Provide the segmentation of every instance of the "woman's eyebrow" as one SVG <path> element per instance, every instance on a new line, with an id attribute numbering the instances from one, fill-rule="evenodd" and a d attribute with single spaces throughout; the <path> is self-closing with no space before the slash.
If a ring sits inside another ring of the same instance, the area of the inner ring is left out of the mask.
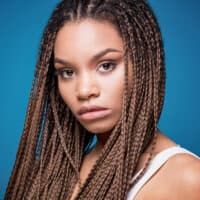
<path id="1" fill-rule="evenodd" d="M 118 52 L 122 53 L 122 51 L 116 49 L 108 48 L 106 49 L 102 51 L 101 51 L 92 57 L 91 61 L 92 59 L 92 61 L 97 60 L 102 57 L 108 53 L 113 52 Z"/>
<path id="2" fill-rule="evenodd" d="M 99 59 L 108 53 L 113 52 L 117 52 L 122 53 L 122 51 L 120 50 L 115 49 L 111 48 L 106 48 L 108 49 L 105 49 L 101 51 L 93 56 L 92 57 L 90 62 L 94 62 L 94 61 Z M 65 65 L 72 66 L 72 64 L 66 60 L 60 59 L 62 58 L 55 57 L 54 60 L 54 64 L 57 63 L 59 63 Z"/>

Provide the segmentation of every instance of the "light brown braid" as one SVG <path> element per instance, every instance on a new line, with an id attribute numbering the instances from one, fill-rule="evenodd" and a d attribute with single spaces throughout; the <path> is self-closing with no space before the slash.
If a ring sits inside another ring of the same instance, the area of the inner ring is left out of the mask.
<path id="1" fill-rule="evenodd" d="M 164 102 L 165 84 L 165 69 L 163 44 L 159 27 L 157 21 L 151 8 L 145 0 L 64 0 L 58 4 L 50 18 L 43 35 L 27 110 L 25 123 L 14 167 L 10 178 L 5 197 L 8 200 L 38 199 L 59 200 L 66 200 L 71 197 L 75 184 L 79 182 L 79 192 L 76 199 L 101 200 L 121 200 L 126 199 L 129 190 L 144 174 L 152 157 L 154 145 L 155 147 L 157 126 Z M 122 114 L 120 120 L 113 129 L 98 159 L 94 165 L 83 185 L 81 185 L 79 173 L 84 154 L 89 145 L 93 140 L 94 134 L 87 131 L 75 118 L 68 107 L 64 102 L 58 92 L 57 77 L 54 76 L 54 54 L 53 50 L 56 36 L 61 27 L 67 22 L 84 20 L 86 18 L 102 21 L 107 21 L 113 24 L 118 32 L 123 41 L 124 47 L 125 79 L 125 89 L 123 99 Z M 139 159 L 151 142 L 152 148 L 149 158 L 142 171 L 135 181 L 131 182 L 132 177 L 134 176 Z M 128 65 L 131 65 L 133 72 L 131 89 L 128 89 Z"/>

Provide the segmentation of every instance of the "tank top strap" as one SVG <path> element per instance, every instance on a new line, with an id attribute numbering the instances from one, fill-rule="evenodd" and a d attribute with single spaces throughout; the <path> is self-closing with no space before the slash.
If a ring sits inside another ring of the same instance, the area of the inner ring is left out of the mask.
<path id="1" fill-rule="evenodd" d="M 139 191 L 150 178 L 165 164 L 168 159 L 177 154 L 187 153 L 192 155 L 199 159 L 200 159 L 197 155 L 184 148 L 183 148 L 178 145 L 166 149 L 157 154 L 151 161 L 146 172 L 145 173 L 140 179 L 129 191 L 128 195 L 127 200 L 133 200 L 136 195 Z M 132 181 L 134 181 L 137 177 L 140 174 L 141 170 L 132 178 Z"/>

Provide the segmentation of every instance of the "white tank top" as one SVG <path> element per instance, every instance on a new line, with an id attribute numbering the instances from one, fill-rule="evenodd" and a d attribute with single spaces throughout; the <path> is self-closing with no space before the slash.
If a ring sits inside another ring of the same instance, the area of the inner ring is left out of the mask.
<path id="1" fill-rule="evenodd" d="M 179 146 L 173 146 L 162 151 L 155 156 L 150 163 L 145 173 L 139 180 L 129 191 L 127 198 L 127 200 L 134 200 L 134 199 L 136 195 L 148 180 L 165 164 L 168 159 L 177 154 L 185 153 L 190 154 L 200 159 L 200 157 L 199 157 L 193 153 Z M 141 170 L 132 178 L 132 182 L 138 176 Z"/>

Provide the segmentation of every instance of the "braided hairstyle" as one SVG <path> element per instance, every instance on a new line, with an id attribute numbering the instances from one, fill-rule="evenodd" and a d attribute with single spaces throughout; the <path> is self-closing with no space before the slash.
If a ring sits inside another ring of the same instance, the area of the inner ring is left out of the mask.
<path id="1" fill-rule="evenodd" d="M 165 80 L 164 53 L 162 40 L 160 30 L 157 21 L 149 4 L 144 0 L 63 0 L 58 4 L 48 22 L 43 35 L 29 100 L 23 132 L 19 146 L 15 163 L 6 192 L 5 199 L 13 200 L 32 199 L 42 199 L 63 200 L 70 199 L 74 187 L 77 182 L 79 183 L 79 191 L 75 199 L 104 200 L 110 199 L 119 200 L 126 199 L 129 190 L 144 173 L 151 158 L 151 154 L 143 170 L 135 181 L 131 181 L 136 169 L 140 156 L 155 137 L 160 116 L 164 100 Z M 125 70 L 125 87 L 121 117 L 119 121 L 112 130 L 99 158 L 94 165 L 87 178 L 84 184 L 80 185 L 79 173 L 85 150 L 86 150 L 93 140 L 94 135 L 85 129 L 81 125 L 75 118 L 70 110 L 59 95 L 57 85 L 57 80 L 54 74 L 54 66 L 53 62 L 54 56 L 53 51 L 56 35 L 59 30 L 66 22 L 81 20 L 85 18 L 91 18 L 97 20 L 107 20 L 113 24 L 123 40 L 125 55 L 124 53 Z M 133 71 L 132 79 L 134 83 L 128 90 L 128 66 L 130 63 Z"/>

